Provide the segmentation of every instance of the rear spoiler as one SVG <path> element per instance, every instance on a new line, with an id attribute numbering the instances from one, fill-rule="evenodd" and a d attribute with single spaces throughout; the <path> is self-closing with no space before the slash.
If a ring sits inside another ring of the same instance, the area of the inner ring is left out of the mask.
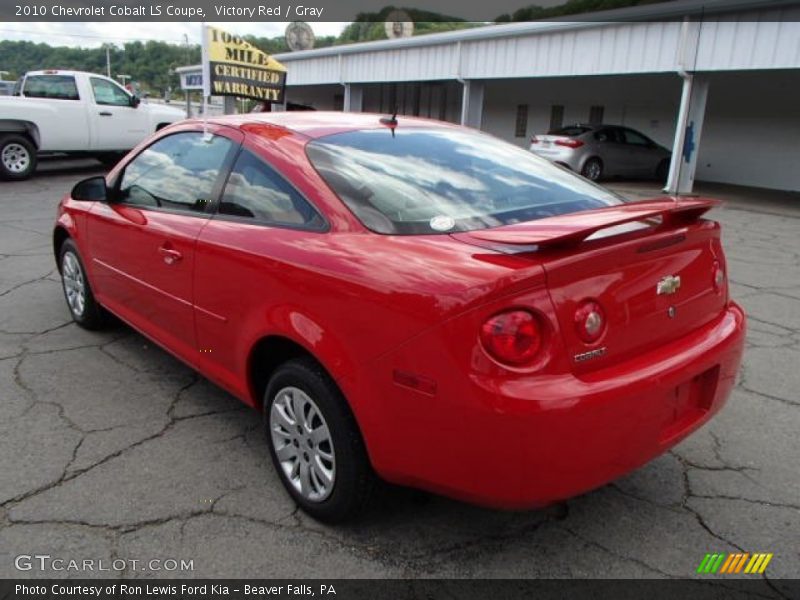
<path id="1" fill-rule="evenodd" d="M 661 217 L 663 227 L 675 227 L 693 222 L 709 210 L 721 204 L 719 200 L 707 198 L 689 198 L 663 197 L 655 199 L 628 203 L 573 213 L 488 229 L 465 232 L 470 237 L 495 243 L 519 245 L 554 246 L 574 245 L 578 244 L 597 231 L 610 227 L 650 218 Z"/>

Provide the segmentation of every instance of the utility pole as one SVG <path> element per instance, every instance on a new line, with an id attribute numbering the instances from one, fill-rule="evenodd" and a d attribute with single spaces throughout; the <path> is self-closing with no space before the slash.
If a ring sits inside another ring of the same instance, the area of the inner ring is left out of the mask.
<path id="1" fill-rule="evenodd" d="M 186 111 L 187 118 L 192 118 L 191 95 L 190 90 L 184 90 L 185 97 Z M 188 34 L 184 33 L 183 36 L 184 40 L 185 56 L 185 64 L 188 65 L 190 64 L 190 56 L 189 39 Z"/>
<path id="2" fill-rule="evenodd" d="M 111 79 L 111 71 L 110 52 L 110 48 L 107 44 L 106 47 L 106 57 L 107 77 Z"/>

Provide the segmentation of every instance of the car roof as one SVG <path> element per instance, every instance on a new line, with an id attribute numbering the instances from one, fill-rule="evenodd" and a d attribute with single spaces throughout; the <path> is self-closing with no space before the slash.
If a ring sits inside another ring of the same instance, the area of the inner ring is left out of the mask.
<path id="1" fill-rule="evenodd" d="M 41 70 L 31 70 L 24 73 L 25 76 L 54 75 L 73 75 L 82 74 L 95 75 L 105 77 L 104 75 L 99 74 L 90 72 L 73 70 L 61 69 L 45 69 Z"/>
<path id="2" fill-rule="evenodd" d="M 264 125 L 281 128 L 311 138 L 315 138 L 336 133 L 367 129 L 374 129 L 388 126 L 380 121 L 392 115 L 373 113 L 328 112 L 318 111 L 284 111 L 282 112 L 250 113 L 245 114 L 210 117 L 208 122 L 245 130 L 251 133 L 258 133 L 257 125 Z M 397 128 L 409 127 L 444 128 L 454 128 L 456 125 L 430 119 L 397 115 Z M 194 119 L 201 122 L 203 119 Z"/>

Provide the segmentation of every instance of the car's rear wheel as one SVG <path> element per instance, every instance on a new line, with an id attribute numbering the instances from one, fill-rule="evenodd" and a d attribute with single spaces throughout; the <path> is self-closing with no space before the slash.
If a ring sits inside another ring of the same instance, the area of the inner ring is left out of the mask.
<path id="1" fill-rule="evenodd" d="M 598 157 L 592 157 L 585 162 L 581 170 L 581 174 L 592 181 L 599 181 L 603 174 L 603 163 Z"/>
<path id="2" fill-rule="evenodd" d="M 0 137 L 0 178 L 7 180 L 23 180 L 29 178 L 35 170 L 37 162 L 36 150 L 32 142 L 24 136 L 15 134 Z"/>
<path id="3" fill-rule="evenodd" d="M 62 244 L 59 257 L 59 264 L 65 298 L 73 320 L 82 327 L 91 330 L 103 328 L 107 323 L 106 313 L 94 298 L 83 264 L 73 241 L 69 239 Z"/>
<path id="4" fill-rule="evenodd" d="M 265 424 L 271 456 L 277 472 L 288 492 L 304 511 L 316 519 L 327 522 L 341 522 L 354 518 L 366 507 L 374 485 L 375 479 L 360 432 L 343 396 L 334 382 L 315 361 L 306 358 L 289 361 L 278 368 L 268 384 L 263 403 Z"/>

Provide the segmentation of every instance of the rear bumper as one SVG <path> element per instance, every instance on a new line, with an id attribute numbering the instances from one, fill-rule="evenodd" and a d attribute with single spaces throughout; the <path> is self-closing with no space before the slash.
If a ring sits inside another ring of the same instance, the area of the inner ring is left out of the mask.
<path id="1" fill-rule="evenodd" d="M 720 317 L 688 336 L 627 361 L 579 377 L 572 375 L 527 377 L 499 380 L 473 374 L 463 392 L 469 391 L 469 396 L 427 396 L 395 385 L 380 392 L 380 436 L 366 436 L 375 467 L 387 479 L 485 505 L 509 508 L 532 508 L 575 496 L 618 478 L 666 451 L 710 419 L 724 405 L 735 382 L 744 346 L 745 315 L 739 306 L 732 302 Z"/>
<path id="2" fill-rule="evenodd" d="M 583 153 L 567 147 L 554 145 L 547 147 L 542 147 L 532 144 L 529 150 L 537 155 L 550 161 L 567 167 L 576 172 L 581 172 Z"/>

